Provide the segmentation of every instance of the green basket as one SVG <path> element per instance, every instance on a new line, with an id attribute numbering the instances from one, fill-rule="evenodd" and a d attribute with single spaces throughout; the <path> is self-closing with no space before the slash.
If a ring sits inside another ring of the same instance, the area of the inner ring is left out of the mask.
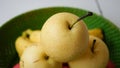
<path id="1" fill-rule="evenodd" d="M 27 29 L 33 29 L 31 30 L 41 29 L 42 26 L 47 19 L 52 15 L 59 12 L 70 12 L 75 14 L 79 16 L 84 15 L 87 11 L 82 9 L 67 7 L 47 7 L 49 8 L 44 8 L 31 11 L 20 15 L 12 19 L 6 23 L 1 27 L 0 28 L 0 68 L 12 68 L 13 66 L 14 65 L 19 62 L 18 54 L 17 53 L 15 47 L 15 41 L 18 36 L 20 36 L 23 31 Z M 101 16 L 100 16 L 96 14 L 94 14 L 94 15 L 85 19 L 84 20 L 88 27 L 88 29 L 99 28 L 101 28 L 103 30 L 105 38 L 104 40 L 107 45 L 109 49 L 110 55 L 110 60 L 111 60 L 115 63 L 116 67 L 116 68 L 120 68 L 120 29 L 113 24 L 109 21 Z"/>

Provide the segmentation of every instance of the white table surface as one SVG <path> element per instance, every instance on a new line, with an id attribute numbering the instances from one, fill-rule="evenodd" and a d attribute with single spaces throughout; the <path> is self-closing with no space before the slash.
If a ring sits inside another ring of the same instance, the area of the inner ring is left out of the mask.
<path id="1" fill-rule="evenodd" d="M 98 4 L 95 2 L 98 2 L 103 15 L 105 17 L 115 24 L 116 26 L 120 28 L 120 6 L 119 8 L 120 4 L 120 0 L 0 0 L 0 26 L 1 26 L 6 22 L 10 20 L 12 18 L 23 13 L 27 12 L 31 10 L 42 8 L 48 7 L 59 6 L 63 6 L 72 7 L 81 8 L 87 10 L 89 10 L 98 14 L 101 14 L 99 8 L 98 9 Z"/>

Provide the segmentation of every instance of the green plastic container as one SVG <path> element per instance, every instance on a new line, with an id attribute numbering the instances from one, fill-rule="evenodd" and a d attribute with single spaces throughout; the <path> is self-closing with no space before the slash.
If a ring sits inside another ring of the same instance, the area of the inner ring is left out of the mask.
<path id="1" fill-rule="evenodd" d="M 31 30 L 41 29 L 42 26 L 47 19 L 52 15 L 59 12 L 70 12 L 75 14 L 79 16 L 86 14 L 87 10 L 80 9 L 76 8 L 66 7 L 47 7 L 49 8 L 44 8 L 31 11 L 28 12 L 23 14 L 19 15 L 16 17 L 7 22 L 1 27 L 0 28 L 0 68 L 12 68 L 12 66 L 19 62 L 18 54 L 17 53 L 15 47 L 15 41 L 18 36 L 20 36 L 23 31 L 27 29 L 33 29 Z M 104 40 L 107 45 L 109 49 L 110 55 L 110 60 L 112 60 L 115 64 L 117 68 L 120 68 L 120 29 L 117 27 L 112 23 L 108 20 L 103 17 L 98 15 L 94 13 L 94 15 L 90 17 L 88 17 L 85 19 L 84 20 L 88 27 L 88 29 L 99 28 L 101 28 L 103 30 L 105 38 Z"/>

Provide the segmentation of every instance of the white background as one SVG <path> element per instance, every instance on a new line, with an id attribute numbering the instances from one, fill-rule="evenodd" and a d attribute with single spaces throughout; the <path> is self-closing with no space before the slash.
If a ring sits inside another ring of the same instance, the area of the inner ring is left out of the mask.
<path id="1" fill-rule="evenodd" d="M 97 4 L 96 1 L 98 1 L 101 9 L 103 13 L 104 18 L 105 17 L 111 21 L 117 26 L 120 28 L 120 6 L 119 8 L 120 4 L 120 0 L 0 0 L 0 26 L 1 26 L 6 22 L 10 20 L 12 18 L 16 16 L 29 11 L 32 10 L 40 8 L 42 8 L 56 6 L 61 6 L 72 7 L 81 8 L 83 9 L 92 11 L 98 14 L 102 14 L 100 12 Z"/>

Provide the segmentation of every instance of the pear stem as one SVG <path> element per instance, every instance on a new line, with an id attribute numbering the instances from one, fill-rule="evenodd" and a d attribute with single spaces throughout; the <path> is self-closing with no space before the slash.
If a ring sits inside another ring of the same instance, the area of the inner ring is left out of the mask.
<path id="1" fill-rule="evenodd" d="M 45 59 L 48 60 L 49 58 L 49 56 L 45 56 Z"/>
<path id="2" fill-rule="evenodd" d="M 96 41 L 96 39 L 93 40 L 92 48 L 91 49 L 92 53 L 94 53 L 94 48 Z"/>
<path id="3" fill-rule="evenodd" d="M 87 14 L 79 18 L 74 22 L 70 28 L 70 29 L 79 21 L 89 16 L 92 16 L 94 14 L 92 12 L 88 12 Z"/>
<path id="4" fill-rule="evenodd" d="M 62 63 L 63 67 L 70 68 L 68 63 L 63 63 L 63 65 Z"/>

